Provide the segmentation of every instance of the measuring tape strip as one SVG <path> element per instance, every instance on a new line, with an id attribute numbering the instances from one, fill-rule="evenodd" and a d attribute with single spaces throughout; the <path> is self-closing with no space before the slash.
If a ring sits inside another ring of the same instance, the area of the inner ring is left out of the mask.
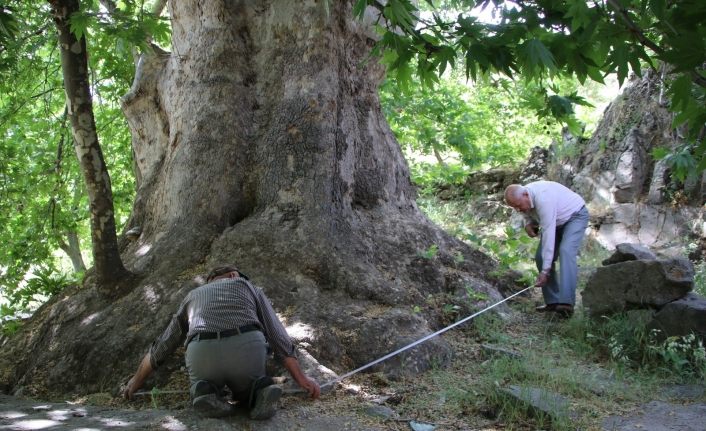
<path id="1" fill-rule="evenodd" d="M 469 316 L 407 345 L 373 361 L 351 371 L 321 385 L 321 389 L 335 384 L 357 373 L 384 361 L 424 342 L 453 328 L 462 324 L 526 291 L 535 286 L 529 286 Z M 158 391 L 157 394 L 164 394 L 185 393 L 190 392 L 185 390 L 169 390 L 167 391 Z M 306 391 L 300 389 L 289 389 L 284 392 L 290 394 L 302 393 Z M 134 393 L 134 395 L 152 395 L 152 391 L 142 391 Z"/>

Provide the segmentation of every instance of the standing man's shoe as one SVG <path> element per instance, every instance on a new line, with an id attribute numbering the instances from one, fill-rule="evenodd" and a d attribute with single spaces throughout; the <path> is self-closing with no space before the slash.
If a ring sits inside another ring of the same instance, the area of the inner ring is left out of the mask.
<path id="1" fill-rule="evenodd" d="M 276 413 L 276 402 L 280 399 L 282 392 L 281 386 L 276 385 L 270 385 L 258 390 L 255 399 L 255 403 L 250 412 L 250 418 L 254 420 L 262 420 L 271 418 Z"/>
<path id="2" fill-rule="evenodd" d="M 563 318 L 570 318 L 573 314 L 574 309 L 573 305 L 569 304 L 556 304 L 553 311 L 559 316 Z"/>
<path id="3" fill-rule="evenodd" d="M 555 309 L 558 304 L 548 304 L 544 305 L 536 306 L 535 309 L 538 312 L 542 312 L 540 313 L 555 311 Z"/>

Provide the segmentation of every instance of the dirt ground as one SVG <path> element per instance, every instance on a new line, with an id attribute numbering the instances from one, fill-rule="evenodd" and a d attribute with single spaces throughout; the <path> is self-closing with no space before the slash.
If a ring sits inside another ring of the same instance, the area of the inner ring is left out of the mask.
<path id="1" fill-rule="evenodd" d="M 184 393 L 163 393 L 153 399 L 149 394 L 129 403 L 108 393 L 93 394 L 68 400 L 38 401 L 0 395 L 0 430 L 102 430 L 107 429 L 154 430 L 308 430 L 316 431 L 361 430 L 529 430 L 540 429 L 538 423 L 524 416 L 510 418 L 497 414 L 496 407 L 489 405 L 486 385 L 491 362 L 482 351 L 483 340 L 479 337 L 478 322 L 456 328 L 443 335 L 456 351 L 451 367 L 427 372 L 414 378 L 392 381 L 377 373 L 357 374 L 314 402 L 300 395 L 284 395 L 275 418 L 258 422 L 249 420 L 244 409 L 225 419 L 200 418 L 189 406 L 188 396 Z M 568 428 L 545 424 L 543 429 L 633 430 L 703 430 L 706 422 L 706 399 L 702 389 L 690 399 L 671 404 L 657 392 L 632 398 L 626 394 L 612 395 L 608 403 L 600 404 L 601 396 L 574 399 L 574 405 L 582 416 L 581 424 Z M 550 322 L 532 311 L 538 295 L 534 292 L 534 296 L 513 300 L 514 316 L 500 324 L 497 340 L 523 355 L 523 349 L 544 350 L 554 335 L 546 329 L 562 322 Z M 567 373 L 579 375 L 587 371 L 591 364 L 578 364 L 571 362 Z M 659 398 L 664 414 L 650 416 L 649 402 Z M 171 382 L 164 390 L 186 390 L 185 380 Z M 629 382 L 613 379 L 610 384 L 627 389 Z M 545 373 L 561 373 L 547 364 Z M 555 352 L 540 360 L 549 364 Z M 495 383 L 499 386 L 512 382 L 509 378 Z M 664 417 L 668 422 L 660 424 L 659 417 Z"/>

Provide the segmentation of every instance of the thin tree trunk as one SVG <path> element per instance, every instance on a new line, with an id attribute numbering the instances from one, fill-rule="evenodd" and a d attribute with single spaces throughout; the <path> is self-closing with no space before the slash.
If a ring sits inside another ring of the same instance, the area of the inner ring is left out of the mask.
<path id="1" fill-rule="evenodd" d="M 433 146 L 433 153 L 436 159 L 438 164 L 441 166 L 447 166 L 447 165 L 437 147 L 435 146 Z"/>
<path id="2" fill-rule="evenodd" d="M 68 112 L 71 122 L 74 145 L 88 191 L 91 221 L 92 247 L 97 280 L 102 289 L 108 289 L 129 275 L 122 262 L 118 248 L 111 185 L 110 180 L 98 139 L 92 107 L 92 101 L 89 83 L 86 44 L 85 36 L 78 39 L 70 30 L 69 18 L 80 9 L 78 0 L 49 0 L 57 29 L 61 55 L 61 59 Z"/>
<path id="3" fill-rule="evenodd" d="M 67 254 L 71 261 L 75 272 L 82 272 L 86 270 L 86 267 L 82 257 L 79 238 L 78 239 L 78 234 L 74 231 L 70 231 L 66 233 L 66 238 L 68 243 L 62 240 L 60 244 L 60 248 Z"/>

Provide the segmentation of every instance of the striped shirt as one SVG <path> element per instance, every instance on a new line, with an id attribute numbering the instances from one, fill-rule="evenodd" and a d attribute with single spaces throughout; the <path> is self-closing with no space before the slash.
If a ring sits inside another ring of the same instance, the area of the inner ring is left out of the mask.
<path id="1" fill-rule="evenodd" d="M 192 335 L 203 332 L 216 332 L 230 330 L 247 325 L 256 325 L 260 327 L 278 359 L 294 356 L 294 345 L 263 291 L 242 278 L 217 280 L 197 288 L 187 294 L 165 330 L 152 344 L 150 350 L 150 359 L 153 370 L 160 366 L 184 339 L 189 340 Z"/>

